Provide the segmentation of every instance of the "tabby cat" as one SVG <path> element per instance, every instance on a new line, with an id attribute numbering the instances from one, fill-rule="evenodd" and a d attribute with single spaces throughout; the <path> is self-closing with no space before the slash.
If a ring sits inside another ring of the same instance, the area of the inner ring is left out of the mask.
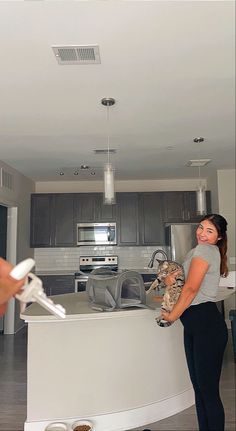
<path id="1" fill-rule="evenodd" d="M 181 290 L 184 284 L 184 271 L 182 265 L 174 261 L 167 260 L 163 261 L 158 259 L 159 264 L 157 272 L 157 278 L 152 284 L 149 289 L 146 293 L 150 293 L 154 289 L 160 290 L 161 288 L 165 288 L 165 292 L 163 298 L 161 306 L 162 310 L 165 311 L 170 312 L 180 296 Z M 176 271 L 180 271 L 176 278 L 175 283 L 165 287 L 164 280 L 166 276 Z M 159 315 L 156 319 L 156 321 L 159 326 L 166 327 L 171 325 L 171 322 L 166 321 L 162 319 Z"/>

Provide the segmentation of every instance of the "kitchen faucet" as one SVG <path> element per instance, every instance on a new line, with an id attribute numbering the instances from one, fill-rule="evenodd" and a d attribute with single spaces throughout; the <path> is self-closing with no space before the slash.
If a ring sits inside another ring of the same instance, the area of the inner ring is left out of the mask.
<path id="1" fill-rule="evenodd" d="M 165 260 L 168 260 L 168 257 L 166 253 L 161 249 L 158 249 L 154 251 L 150 260 L 148 264 L 148 268 L 153 268 L 154 261 L 155 257 L 159 252 L 160 255 L 161 253 Z"/>

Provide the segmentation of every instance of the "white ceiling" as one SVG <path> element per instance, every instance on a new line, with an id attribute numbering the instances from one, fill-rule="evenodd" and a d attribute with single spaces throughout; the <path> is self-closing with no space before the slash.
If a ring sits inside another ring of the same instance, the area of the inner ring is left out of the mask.
<path id="1" fill-rule="evenodd" d="M 191 178 L 198 176 L 197 168 L 185 167 L 189 159 L 212 159 L 211 163 L 202 169 L 202 176 L 209 176 L 217 169 L 235 168 L 235 122 L 234 118 L 235 98 L 235 24 L 234 1 L 63 1 L 0 1 L 0 159 L 20 172 L 36 181 L 74 180 L 73 169 L 85 163 L 95 170 L 95 176 L 80 170 L 77 179 L 101 179 L 103 165 L 107 156 L 95 155 L 92 150 L 107 148 L 107 129 L 106 108 L 100 104 L 103 97 L 114 97 L 117 103 L 110 110 L 110 145 L 118 151 L 110 158 L 116 169 L 116 179 L 136 179 Z M 99 44 L 101 64 L 59 66 L 52 49 L 53 45 L 90 45 Z M 193 144 L 193 137 L 202 136 L 206 139 L 203 144 Z M 61 168 L 69 168 L 63 178 L 58 175 Z"/>

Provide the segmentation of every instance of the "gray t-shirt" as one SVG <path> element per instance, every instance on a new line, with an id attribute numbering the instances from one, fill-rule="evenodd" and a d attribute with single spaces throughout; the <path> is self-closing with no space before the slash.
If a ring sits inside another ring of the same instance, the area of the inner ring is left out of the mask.
<path id="1" fill-rule="evenodd" d="M 199 290 L 192 302 L 191 305 L 196 305 L 207 301 L 216 302 L 216 297 L 219 286 L 220 276 L 220 253 L 218 248 L 216 245 L 204 244 L 199 244 L 193 249 L 188 253 L 183 264 L 184 271 L 185 275 L 185 279 L 187 279 L 188 274 L 191 261 L 193 257 L 199 257 L 208 262 L 209 266 L 207 271 L 202 282 Z"/>

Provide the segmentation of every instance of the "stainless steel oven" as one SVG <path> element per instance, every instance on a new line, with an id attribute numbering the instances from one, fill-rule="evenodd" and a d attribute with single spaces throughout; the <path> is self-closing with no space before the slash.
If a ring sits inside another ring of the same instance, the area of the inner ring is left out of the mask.
<path id="1" fill-rule="evenodd" d="M 116 231 L 116 223 L 77 223 L 77 246 L 86 245 L 112 245 L 117 244 Z"/>
<path id="2" fill-rule="evenodd" d="M 110 269 L 114 271 L 118 271 L 118 256 L 114 255 L 108 255 L 106 256 L 81 256 L 79 260 L 79 270 L 75 274 L 75 292 L 80 292 L 86 290 L 86 283 L 88 279 L 89 275 L 93 270 L 101 267 L 105 267 Z"/>

